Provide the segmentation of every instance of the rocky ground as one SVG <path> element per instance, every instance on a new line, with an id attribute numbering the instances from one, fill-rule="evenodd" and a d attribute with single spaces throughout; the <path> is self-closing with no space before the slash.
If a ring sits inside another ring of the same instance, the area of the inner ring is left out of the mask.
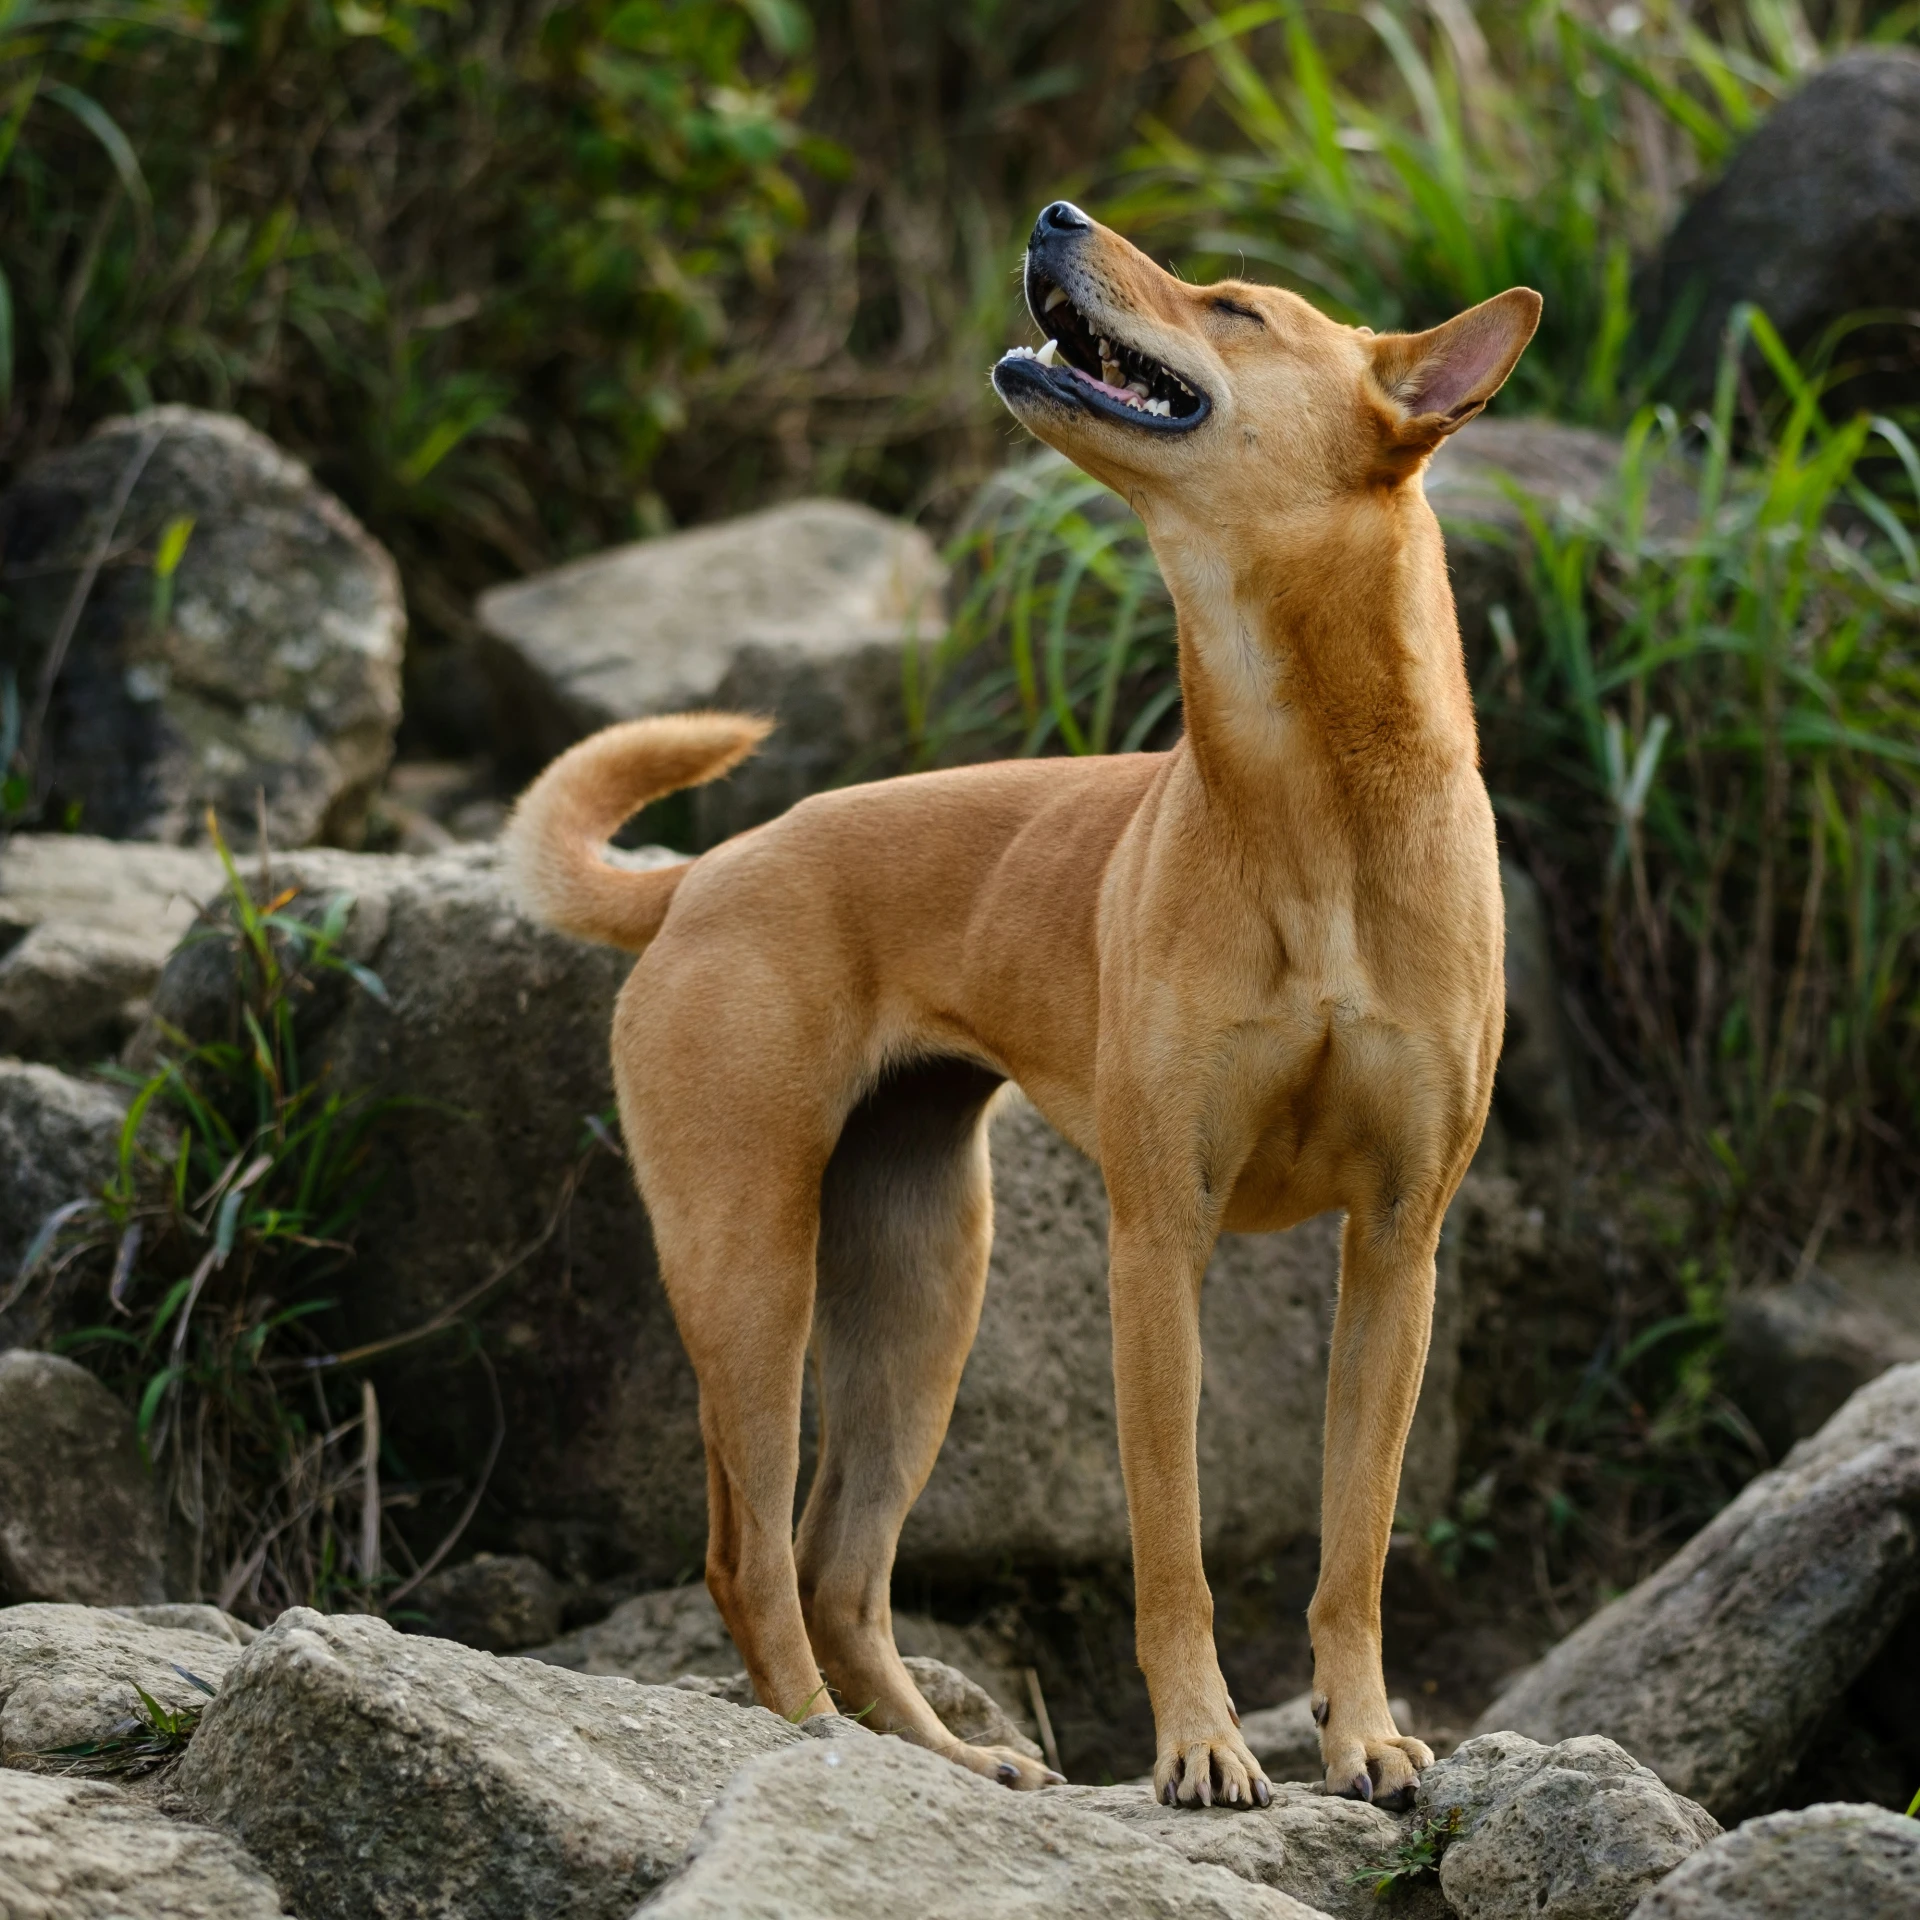
<path id="1" fill-rule="evenodd" d="M 1334 1223 L 1221 1242 L 1205 1293 L 1200 1475 L 1223 1661 L 1277 1795 L 1263 1811 L 1168 1811 L 1141 1785 L 1152 1734 L 1133 1654 L 1105 1303 L 1105 1199 L 1097 1171 L 1015 1098 L 993 1122 L 996 1237 L 986 1309 L 939 1465 L 902 1538 L 894 1625 L 917 1684 L 956 1735 L 1043 1754 L 1076 1784 L 1017 1797 L 836 1714 L 795 1727 L 758 1708 L 698 1572 L 704 1487 L 694 1387 L 653 1272 L 647 1222 L 609 1135 L 605 1025 L 627 962 L 533 927 L 505 888 L 492 840 L 525 767 L 601 721 L 713 701 L 772 707 L 783 725 L 750 774 L 644 824 L 677 846 L 702 847 L 821 786 L 897 765 L 903 656 L 941 618 L 941 567 L 924 535 L 845 502 L 812 501 L 588 559 L 486 598 L 467 705 L 496 716 L 490 757 L 395 760 L 404 615 L 392 562 L 306 472 L 237 420 L 160 407 L 37 466 L 0 503 L 12 606 L 0 660 L 30 685 L 64 624 L 47 804 L 91 831 L 17 835 L 0 848 L 0 1920 L 408 1916 L 1172 1914 L 1682 1920 L 1920 1913 L 1920 1823 L 1897 1815 L 1920 1774 L 1920 1276 L 1910 1260 L 1845 1247 L 1729 1304 L 1724 1373 L 1761 1472 L 1657 1569 L 1603 1606 L 1511 1558 L 1443 1575 L 1432 1542 L 1469 1512 L 1476 1445 L 1594 1257 L 1582 1061 L 1567 1032 L 1541 895 L 1508 865 L 1508 1024 L 1493 1128 L 1446 1229 L 1436 1324 L 1385 1593 L 1394 1713 L 1442 1754 L 1404 1815 L 1322 1795 L 1301 1615 L 1314 1573 L 1325 1353 L 1336 1280 Z M 129 1082 L 187 1046 L 233 1039 L 243 963 L 222 913 L 206 809 L 217 809 L 255 897 L 304 927 L 335 927 L 349 972 L 302 990 L 297 1051 L 315 1084 L 404 1100 L 378 1134 L 379 1172 L 316 1327 L 338 1352 L 382 1352 L 364 1479 L 325 1487 L 361 1557 L 330 1572 L 330 1614 L 274 1598 L 254 1557 L 212 1560 L 179 1473 L 157 1488 L 131 1407 L 61 1348 L 129 1338 L 124 1263 L 61 1237 L 146 1145 L 173 1154 L 181 1115 L 129 1109 Z M 1664 302 L 1699 267 L 1716 313 L 1759 288 L 1799 332 L 1871 300 L 1844 266 L 1913 216 L 1915 170 L 1880 164 L 1920 127 L 1920 61 L 1890 53 L 1838 61 L 1759 135 L 1676 232 L 1645 297 Z M 1612 485 L 1618 443 L 1552 422 L 1491 420 L 1463 430 L 1432 470 L 1472 661 L 1521 608 L 1519 493 L 1575 521 Z M 1691 490 L 1661 480 L 1647 501 L 1652 530 L 1685 528 Z M 67 619 L 68 586 L 95 551 L 109 560 Z M 461 1329 L 457 1365 L 420 1330 Z M 159 591 L 154 557 L 190 521 Z"/>

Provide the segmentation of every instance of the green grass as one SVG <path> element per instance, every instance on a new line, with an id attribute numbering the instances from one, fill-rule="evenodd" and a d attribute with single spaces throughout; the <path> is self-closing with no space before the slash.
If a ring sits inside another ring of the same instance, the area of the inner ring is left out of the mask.
<path id="1" fill-rule="evenodd" d="M 382 1593 L 377 1399 L 363 1374 L 315 1373 L 339 1281 L 352 1261 L 354 1224 L 376 1178 L 378 1129 L 401 1103 L 331 1086 L 302 1063 L 298 1017 L 326 986 L 385 997 L 380 981 L 341 950 L 354 905 L 348 894 L 310 902 L 289 886 L 257 902 L 210 818 L 209 829 L 228 871 L 224 921 L 197 930 L 188 941 L 217 944 L 235 976 L 228 1036 L 199 1039 L 168 1029 L 150 1072 L 118 1075 L 132 1087 L 115 1172 L 101 1193 L 60 1211 L 23 1261 L 22 1282 L 78 1264 L 97 1292 L 102 1318 L 58 1340 L 126 1399 L 164 1495 L 189 1588 L 229 1609 L 269 1619 L 288 1604 L 375 1606 Z"/>
<path id="2" fill-rule="evenodd" d="M 1406 1886 L 1437 1876 L 1439 1865 L 1449 1844 L 1460 1835 L 1461 1809 L 1452 1808 L 1443 1819 L 1422 1819 L 1384 1861 L 1350 1876 L 1351 1884 L 1369 1886 L 1376 1899 L 1387 1899 Z"/>
<path id="3" fill-rule="evenodd" d="M 184 1753 L 200 1723 L 205 1707 L 196 1704 L 170 1710 L 136 1683 L 130 1683 L 137 1697 L 138 1711 L 98 1739 L 44 1751 L 38 1758 L 61 1763 L 59 1771 L 90 1777 L 135 1778 L 167 1766 Z M 173 1669 L 194 1688 L 211 1698 L 217 1692 L 213 1685 L 178 1664 Z"/>

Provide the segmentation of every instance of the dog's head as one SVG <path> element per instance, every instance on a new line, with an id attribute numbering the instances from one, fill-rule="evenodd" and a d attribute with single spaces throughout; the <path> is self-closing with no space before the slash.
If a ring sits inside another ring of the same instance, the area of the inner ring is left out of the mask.
<path id="1" fill-rule="evenodd" d="M 1049 338 L 1039 352 L 1015 347 L 992 370 L 996 392 L 1028 430 L 1152 515 L 1157 507 L 1236 519 L 1310 507 L 1331 495 L 1397 484 L 1417 471 L 1440 441 L 1480 411 L 1504 382 L 1536 328 L 1542 301 L 1529 289 L 1512 289 L 1425 333 L 1384 335 L 1339 324 L 1284 290 L 1236 280 L 1200 288 L 1180 280 L 1064 200 L 1044 208 L 1031 234 L 1024 288 L 1031 316 Z"/>

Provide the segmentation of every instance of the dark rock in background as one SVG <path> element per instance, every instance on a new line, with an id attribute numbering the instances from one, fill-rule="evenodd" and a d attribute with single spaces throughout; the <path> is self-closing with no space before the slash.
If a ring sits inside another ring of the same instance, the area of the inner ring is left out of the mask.
<path id="1" fill-rule="evenodd" d="M 53 1355 L 16 1349 L 0 1353 L 0 1600 L 68 1601 L 95 1606 L 164 1601 L 164 1539 L 159 1507 L 131 1414 L 96 1378 L 73 1362 Z"/>
<path id="2" fill-rule="evenodd" d="M 416 1588 L 412 1603 L 426 1618 L 429 1632 L 487 1652 L 512 1652 L 550 1642 L 559 1632 L 562 1614 L 562 1590 L 545 1567 L 529 1556 L 481 1554 L 427 1578 Z"/>
<path id="3" fill-rule="evenodd" d="M 104 538 L 110 545 L 57 678 L 39 760 L 51 773 L 51 818 L 75 809 L 81 829 L 111 838 L 189 843 L 204 838 L 204 810 L 216 808 L 229 838 L 252 842 L 259 792 L 274 845 L 355 841 L 390 757 L 399 716 L 403 609 L 398 573 L 387 553 L 305 469 L 240 419 L 171 405 L 106 422 L 84 442 L 38 461 L 0 501 L 0 557 L 6 570 L 9 610 L 0 635 L 0 663 L 12 667 L 27 711 L 84 562 Z M 192 528 L 168 593 L 156 587 L 155 562 L 169 527 L 188 518 Z M 138 473 L 116 524 L 112 509 L 128 477 Z"/>
<path id="4" fill-rule="evenodd" d="M 1920 333 L 1910 318 L 1920 306 L 1920 56 L 1905 47 L 1854 50 L 1831 61 L 1770 114 L 1675 225 L 1639 292 L 1642 351 L 1651 351 L 1692 303 L 1694 310 L 1668 382 L 1677 398 L 1696 403 L 1711 397 L 1728 317 L 1738 301 L 1757 302 L 1797 353 L 1812 348 L 1826 328 L 1853 313 L 1877 309 L 1904 310 L 1905 321 L 1848 338 L 1839 359 L 1863 361 L 1864 371 L 1838 398 L 1844 408 L 1909 406 L 1920 397 Z"/>
<path id="5" fill-rule="evenodd" d="M 1909 1257 L 1843 1250 L 1828 1253 L 1820 1266 L 1800 1280 L 1735 1296 L 1728 1308 L 1725 1338 L 1725 1374 L 1728 1391 L 1777 1459 L 1818 1429 L 1857 1389 L 1894 1365 L 1920 1359 L 1920 1265 Z"/>

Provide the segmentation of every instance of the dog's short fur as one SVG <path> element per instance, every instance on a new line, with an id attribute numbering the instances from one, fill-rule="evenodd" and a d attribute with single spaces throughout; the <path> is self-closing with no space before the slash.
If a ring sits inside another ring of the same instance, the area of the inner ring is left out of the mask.
<path id="1" fill-rule="evenodd" d="M 1157 1721 L 1156 1789 L 1181 1804 L 1266 1801 L 1268 1784 L 1240 1734 L 1213 1646 L 1196 1473 L 1200 1285 L 1218 1232 L 1281 1229 L 1335 1207 L 1347 1216 L 1327 1399 L 1322 1574 L 1309 1612 L 1326 1777 L 1334 1791 L 1404 1803 L 1428 1749 L 1395 1728 L 1382 1683 L 1379 1594 L 1405 1441 L 1426 1356 L 1440 1221 L 1481 1135 L 1502 1034 L 1502 916 L 1494 833 L 1438 526 L 1421 490 L 1426 455 L 1499 389 L 1537 324 L 1538 296 L 1515 289 L 1424 335 L 1373 337 L 1263 285 L 1188 286 L 1062 202 L 1034 229 L 1028 304 L 1080 370 L 1015 350 L 994 381 L 1018 419 L 1138 509 L 1177 605 L 1185 736 L 1170 752 L 991 764 L 827 792 L 682 867 L 630 873 L 601 861 L 606 835 L 645 801 L 730 768 L 765 731 L 744 717 L 703 713 L 613 726 L 565 753 L 523 798 L 509 840 L 524 897 L 556 927 L 643 952 L 617 1003 L 612 1044 L 622 1121 L 678 1324 L 699 1380 L 711 1502 L 707 1579 L 766 1706 L 797 1714 L 873 1703 L 873 1722 L 1012 1785 L 1048 1778 L 1030 1759 L 955 1741 L 917 1694 L 891 1638 L 888 1586 L 898 1531 L 934 1463 L 981 1307 L 992 1221 L 985 1116 L 1008 1079 L 1102 1167 L 1110 1197 L 1114 1381 L 1135 1555 L 1138 1651 Z M 811 1349 L 823 1428 L 818 1471 L 795 1539 L 801 1389 Z M 1243 1471 L 1261 1473 L 1268 1437 L 1248 1431 Z"/>

